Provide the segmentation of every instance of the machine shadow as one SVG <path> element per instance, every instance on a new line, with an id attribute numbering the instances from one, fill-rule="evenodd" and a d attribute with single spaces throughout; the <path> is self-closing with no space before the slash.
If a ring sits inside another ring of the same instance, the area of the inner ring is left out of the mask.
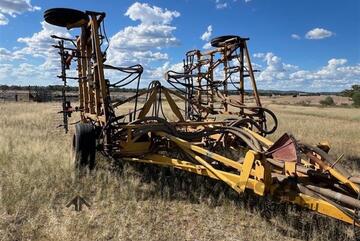
<path id="1" fill-rule="evenodd" d="M 143 185 L 151 185 L 153 188 L 141 188 L 135 189 L 137 200 L 141 201 L 155 199 L 160 199 L 168 201 L 187 201 L 193 204 L 205 204 L 211 208 L 219 206 L 234 205 L 238 208 L 250 213 L 250 215 L 257 215 L 264 220 L 278 232 L 285 237 L 306 240 L 353 240 L 352 235 L 347 234 L 349 227 L 340 221 L 331 219 L 327 217 L 311 212 L 298 206 L 284 203 L 280 203 L 269 197 L 260 197 L 250 191 L 246 191 L 241 194 L 236 193 L 234 190 L 224 183 L 205 176 L 201 176 L 173 168 L 169 167 L 163 167 L 139 163 L 116 161 L 113 160 L 111 167 L 112 175 L 118 175 L 123 179 L 136 176 L 140 180 Z M 359 230 L 352 231 L 358 233 Z"/>

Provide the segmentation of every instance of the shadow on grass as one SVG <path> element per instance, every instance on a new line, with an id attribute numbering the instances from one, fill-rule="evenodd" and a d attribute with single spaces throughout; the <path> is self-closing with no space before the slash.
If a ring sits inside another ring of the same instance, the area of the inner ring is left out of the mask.
<path id="1" fill-rule="evenodd" d="M 345 167 L 349 168 L 351 170 L 360 170 L 360 156 L 356 156 L 352 155 L 353 156 L 349 156 L 346 158 L 346 162 L 344 162 Z"/>
<path id="2" fill-rule="evenodd" d="M 131 163 L 115 161 L 111 168 L 113 173 L 120 176 L 124 180 L 130 177 L 140 179 L 140 185 L 149 185 L 153 188 L 139 188 L 134 190 L 137 200 L 141 201 L 153 199 L 174 200 L 183 200 L 195 204 L 203 204 L 213 207 L 227 205 L 234 205 L 240 209 L 244 209 L 254 215 L 258 215 L 266 221 L 273 230 L 275 230 L 285 237 L 306 240 L 355 240 L 354 236 L 358 236 L 354 232 L 359 233 L 358 229 L 354 230 L 351 225 L 315 213 L 304 208 L 289 204 L 277 202 L 270 197 L 261 197 L 248 190 L 244 193 L 238 194 L 226 184 L 208 177 L 197 175 L 173 168 L 137 163 Z"/>

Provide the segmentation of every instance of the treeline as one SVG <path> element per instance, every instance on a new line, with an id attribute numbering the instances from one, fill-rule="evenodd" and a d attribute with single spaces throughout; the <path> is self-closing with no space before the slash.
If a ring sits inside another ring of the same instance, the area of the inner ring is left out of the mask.
<path id="1" fill-rule="evenodd" d="M 259 94 L 262 96 L 271 96 L 275 95 L 280 96 L 290 96 L 288 95 L 295 96 L 311 96 L 330 95 L 339 95 L 339 92 L 308 92 L 291 90 L 291 91 L 272 90 L 258 90 Z M 230 94 L 237 94 L 240 93 L 236 90 L 229 90 Z M 252 95 L 252 90 L 245 90 L 246 94 L 251 95 Z"/>
<path id="2" fill-rule="evenodd" d="M 352 92 L 350 92 L 354 90 L 346 90 L 342 92 L 314 92 L 292 91 L 270 90 L 258 90 L 259 94 L 263 96 L 282 95 L 286 95 L 299 96 L 297 95 L 306 96 L 332 95 L 339 95 L 351 97 Z M 0 85 L 0 90 L 5 91 L 10 90 L 35 91 L 33 90 L 42 91 L 50 91 L 52 92 L 61 91 L 63 87 L 62 85 L 37 86 L 29 85 L 30 86 L 6 85 Z M 137 90 L 134 88 L 111 88 L 111 92 L 134 92 Z M 72 92 L 77 92 L 79 87 L 74 86 L 67 86 L 65 91 Z M 240 93 L 236 90 L 229 90 L 229 93 L 234 95 Z M 244 90 L 248 95 L 252 95 L 252 90 Z M 359 91 L 360 85 L 354 85 L 354 89 Z M 143 88 L 140 90 L 144 90 L 147 88 Z"/>
<path id="3" fill-rule="evenodd" d="M 34 86 L 30 85 L 28 86 L 8 85 L 0 85 L 0 90 L 3 91 L 13 90 L 20 91 L 35 91 L 33 90 L 42 91 L 52 91 L 50 92 L 62 91 L 63 87 L 62 85 L 58 85 L 40 86 Z M 111 88 L 111 91 L 116 92 L 134 92 L 137 90 L 134 88 Z M 74 86 L 67 86 L 66 89 L 66 91 L 71 92 L 76 92 L 78 91 L 78 87 Z"/>

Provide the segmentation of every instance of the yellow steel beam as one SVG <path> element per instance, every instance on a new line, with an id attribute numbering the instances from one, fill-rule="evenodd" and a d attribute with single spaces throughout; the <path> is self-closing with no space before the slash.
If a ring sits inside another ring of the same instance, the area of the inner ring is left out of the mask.
<path id="1" fill-rule="evenodd" d="M 350 216 L 345 213 L 330 203 L 320 199 L 313 197 L 300 193 L 296 194 L 298 195 L 292 196 L 283 196 L 281 197 L 282 201 L 290 202 L 317 212 L 330 217 L 352 224 L 354 223 L 353 217 Z M 360 225 L 356 223 L 357 227 L 358 226 Z"/>
<path id="2" fill-rule="evenodd" d="M 80 52 L 81 58 L 78 58 L 78 62 L 80 63 L 78 70 L 79 77 L 81 77 L 79 80 L 79 86 L 82 86 L 81 90 L 83 90 L 82 96 L 83 98 L 78 100 L 83 103 L 80 105 L 80 109 L 82 105 L 84 108 L 84 112 L 87 113 L 89 112 L 89 100 L 88 87 L 87 72 L 87 68 L 86 47 L 86 41 L 83 36 L 77 38 L 77 45 Z"/>
<path id="3" fill-rule="evenodd" d="M 145 154 L 141 159 L 137 158 L 125 158 L 125 160 L 162 165 L 167 166 L 172 166 L 178 169 L 210 177 L 224 182 L 239 193 L 244 191 L 245 187 L 252 190 L 257 194 L 261 196 L 265 194 L 266 190 L 270 190 L 270 195 L 277 196 L 275 191 L 278 186 L 272 185 L 271 181 L 265 181 L 266 177 L 269 173 L 255 169 L 258 167 L 253 168 L 255 160 L 258 164 L 262 161 L 256 156 L 256 152 L 250 151 L 247 154 L 243 165 L 232 160 L 192 144 L 186 141 L 163 132 L 156 132 L 156 134 L 167 138 L 179 146 L 183 150 L 201 164 L 199 165 L 157 154 Z M 332 204 L 319 198 L 313 197 L 300 193 L 294 193 L 291 192 L 282 194 L 280 197 L 282 201 L 293 203 L 317 212 L 349 223 L 353 223 L 353 217 L 344 212 Z M 203 155 L 239 170 L 240 175 L 219 170 L 210 165 L 208 162 L 198 155 L 195 152 Z M 269 172 L 269 168 L 266 172 Z"/>
<path id="4" fill-rule="evenodd" d="M 244 191 L 245 188 L 243 189 L 240 188 L 240 185 L 244 184 L 242 183 L 241 182 L 241 178 L 238 183 L 236 182 L 234 182 L 226 177 L 226 176 L 219 172 L 208 163 L 202 158 L 194 153 L 188 149 L 184 148 L 182 148 L 184 151 L 201 164 L 210 172 L 217 177 L 217 179 L 221 180 L 227 184 L 232 188 L 239 193 Z M 246 181 L 245 184 L 246 186 Z"/>
<path id="5" fill-rule="evenodd" d="M 79 108 L 82 110 L 86 109 L 85 105 L 84 104 L 84 83 L 86 80 L 86 76 L 83 76 L 83 69 L 82 64 L 83 58 L 78 58 L 77 63 L 77 69 L 79 80 L 78 79 L 79 93 Z M 76 43 L 78 52 L 79 50 L 81 55 L 80 44 L 80 38 L 77 38 Z"/>
<path id="6" fill-rule="evenodd" d="M 179 120 L 179 121 L 183 122 L 185 121 L 180 111 L 178 106 L 176 104 L 172 97 L 170 95 L 168 91 L 166 91 L 168 90 L 164 88 L 162 89 L 164 93 L 168 103 L 170 106 L 170 107 L 175 115 L 176 115 Z"/>
<path id="7" fill-rule="evenodd" d="M 284 195 L 280 197 L 283 202 L 289 202 L 309 209 L 315 211 L 319 213 L 348 223 L 353 224 L 353 218 L 342 211 L 333 205 L 323 200 L 316 198 L 300 193 L 294 195 Z M 171 166 L 178 169 L 194 173 L 200 175 L 207 176 L 214 179 L 221 180 L 218 176 L 202 165 L 199 165 L 173 158 L 157 154 L 146 154 L 141 158 L 124 158 L 124 160 L 138 162 L 161 165 L 166 166 Z M 249 178 L 246 183 L 246 188 L 253 190 L 257 195 L 263 196 L 265 192 L 265 183 Z M 240 175 L 235 174 L 222 171 L 216 169 L 216 173 L 220 174 L 225 177 L 233 183 L 239 182 Z M 358 226 L 360 224 L 355 224 Z"/>
<path id="8" fill-rule="evenodd" d="M 334 177 L 338 180 L 343 183 L 347 186 L 354 190 L 355 192 L 359 194 L 360 193 L 360 189 L 358 185 L 354 183 L 347 178 L 335 169 L 329 166 L 325 168 L 325 171 L 327 171 Z"/>
<path id="9" fill-rule="evenodd" d="M 248 151 L 246 154 L 241 172 L 238 186 L 241 192 L 242 192 L 245 190 L 247 181 L 248 181 L 254 162 L 256 158 L 256 153 L 252 151 Z"/>
<path id="10" fill-rule="evenodd" d="M 254 73 L 251 62 L 250 57 L 250 55 L 249 50 L 248 50 L 246 41 L 244 41 L 243 44 L 244 44 L 244 48 L 245 54 L 247 61 L 247 68 L 249 69 L 248 73 L 249 72 L 250 77 L 253 90 L 253 94 L 255 98 L 257 106 L 261 106 L 261 102 L 260 99 L 258 92 L 256 83 Z"/>
<path id="11" fill-rule="evenodd" d="M 296 164 L 298 164 L 294 161 L 288 161 L 284 162 L 284 174 L 287 176 L 296 176 Z"/>
<path id="12" fill-rule="evenodd" d="M 109 117 L 108 109 L 107 106 L 111 103 L 108 103 L 107 95 L 109 94 L 106 82 L 104 75 L 104 70 L 103 65 L 104 57 L 100 48 L 99 27 L 100 21 L 95 14 L 91 14 L 91 32 L 92 36 L 91 37 L 93 49 L 95 55 L 94 72 L 94 78 L 95 82 L 99 84 L 99 86 L 95 86 L 96 96 L 96 100 L 97 114 L 98 116 L 105 115 L 105 121 L 107 121 Z"/>
<path id="13" fill-rule="evenodd" d="M 253 131 L 247 128 L 243 127 L 241 128 L 249 133 L 258 140 L 263 143 L 269 147 L 274 144 L 273 143 L 273 142 L 264 137 Z"/>
<path id="14" fill-rule="evenodd" d="M 234 168 L 241 172 L 242 168 L 243 165 L 230 159 L 215 153 L 209 151 L 205 149 L 190 143 L 177 137 L 171 135 L 164 132 L 156 132 L 156 134 L 167 138 L 175 143 L 179 146 L 185 148 L 187 148 L 191 150 L 206 156 L 222 163 L 226 165 Z"/>
<path id="15" fill-rule="evenodd" d="M 309 196 L 304 194 L 299 193 L 294 195 L 295 194 L 284 195 L 280 197 L 283 202 L 289 202 L 309 209 L 317 212 L 324 215 L 352 224 L 354 219 L 333 205 L 323 200 Z M 161 165 L 166 166 L 171 166 L 175 168 L 193 173 L 200 175 L 207 176 L 214 179 L 221 180 L 220 178 L 211 171 L 202 165 L 195 164 L 185 161 L 157 154 L 146 154 L 141 158 L 133 158 L 135 157 L 124 158 L 122 159 L 129 161 L 138 162 Z M 257 194 L 262 196 L 265 192 L 265 183 L 249 178 L 246 183 L 246 188 L 253 190 Z M 235 174 L 222 171 L 215 169 L 216 174 L 220 174 L 232 183 L 238 183 L 240 179 L 240 175 Z"/>
<path id="16" fill-rule="evenodd" d="M 146 103 L 144 105 L 141 111 L 138 116 L 138 119 L 140 119 L 144 118 L 149 111 L 151 107 L 156 100 L 157 95 L 158 91 L 157 89 L 154 89 Z"/>
<path id="17" fill-rule="evenodd" d="M 262 158 L 264 159 L 259 160 L 255 160 L 254 171 L 256 173 L 254 176 L 255 179 L 264 183 L 265 185 L 265 192 L 268 193 L 269 193 L 272 183 L 273 185 L 272 172 L 272 165 L 267 161 L 265 157 Z"/>
<path id="18" fill-rule="evenodd" d="M 105 123 L 105 116 L 101 115 L 103 116 L 97 116 L 96 114 L 84 113 L 84 117 L 92 120 L 96 122 L 98 122 L 102 125 L 106 124 Z"/>
<path id="19" fill-rule="evenodd" d="M 196 101 L 191 100 L 193 99 L 188 99 L 186 98 L 182 95 L 178 93 L 177 92 L 170 89 L 168 89 L 164 87 L 162 87 L 163 91 L 165 88 L 169 93 L 174 95 L 180 98 L 181 99 L 188 101 L 190 101 L 188 102 L 195 106 L 200 110 L 205 112 L 209 112 L 209 109 L 200 104 Z"/>
<path id="20" fill-rule="evenodd" d="M 222 121 L 208 121 L 204 122 L 169 122 L 172 126 L 179 127 L 196 127 L 203 126 L 201 127 L 212 125 L 218 125 L 223 126 L 225 123 Z M 128 128 L 132 128 L 134 129 L 143 127 L 143 125 L 133 124 L 129 124 L 125 126 Z M 157 123 L 153 122 L 155 123 L 151 123 L 151 126 L 163 125 L 163 123 Z M 144 125 L 146 125 L 145 123 Z"/>
<path id="21" fill-rule="evenodd" d="M 217 175 L 216 175 L 208 169 L 202 165 L 195 164 L 185 161 L 174 158 L 171 158 L 163 155 L 155 154 L 146 154 L 141 158 L 133 158 L 135 157 L 124 158 L 122 159 L 129 161 L 139 162 L 167 166 L 171 166 L 178 169 L 209 177 L 215 179 L 220 180 Z M 260 181 L 249 178 L 246 184 L 246 188 L 253 190 L 257 195 L 263 196 L 265 192 L 265 184 Z M 238 183 L 240 176 L 236 174 L 222 171 L 215 169 L 216 173 L 221 175 L 231 182 L 234 183 Z"/>
<path id="22" fill-rule="evenodd" d="M 92 66 L 91 61 L 86 61 L 87 65 L 86 71 L 87 71 L 86 75 L 87 75 L 88 92 L 89 96 L 89 106 L 90 110 L 89 110 L 91 114 L 95 114 L 95 85 L 92 73 Z M 84 47 L 86 48 L 86 52 L 85 55 L 90 56 L 92 52 L 92 46 L 93 45 L 89 44 L 89 38 L 88 38 L 84 40 L 85 42 L 85 43 Z"/>

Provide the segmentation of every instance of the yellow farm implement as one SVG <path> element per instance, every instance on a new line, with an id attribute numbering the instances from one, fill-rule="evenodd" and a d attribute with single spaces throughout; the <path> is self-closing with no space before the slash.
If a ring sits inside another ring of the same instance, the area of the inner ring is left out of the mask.
<path id="1" fill-rule="evenodd" d="M 247 44 L 249 39 L 236 36 L 222 36 L 211 40 L 212 50 L 205 52 L 194 50 L 187 52 L 183 64 L 183 69 L 175 71 L 170 70 L 166 73 L 164 82 L 152 81 L 147 90 L 139 90 L 143 69 L 141 65 L 126 67 L 118 67 L 106 64 L 106 32 L 104 26 L 105 13 L 57 8 L 47 10 L 44 15 L 45 20 L 51 24 L 68 28 L 78 28 L 81 34 L 75 39 L 51 36 L 58 41 L 54 47 L 58 49 L 61 59 L 62 72 L 60 76 L 64 83 L 63 103 L 64 129 L 68 130 L 68 118 L 73 111 L 80 111 L 81 121 L 75 127 L 73 142 L 76 167 L 93 169 L 95 165 L 95 152 L 99 151 L 119 162 L 126 161 L 160 165 L 174 168 L 219 180 L 227 184 L 239 194 L 248 189 L 261 196 L 271 196 L 279 201 L 292 203 L 351 224 L 359 225 L 359 216 L 357 211 L 360 207 L 359 194 L 360 178 L 352 176 L 336 161 L 328 153 L 330 147 L 325 144 L 314 146 L 299 142 L 291 135 L 285 134 L 275 143 L 264 137 L 274 132 L 278 126 L 275 114 L 262 106 L 257 89 L 254 73 Z M 79 105 L 74 109 L 66 99 L 65 87 L 68 79 L 77 79 L 79 86 Z M 135 95 L 119 100 L 111 96 L 112 91 L 131 84 L 137 86 Z M 122 79 L 112 82 L 105 78 L 105 71 L 117 71 Z M 69 77 L 66 73 L 72 62 L 76 62 L 77 77 Z M 124 105 L 133 103 L 130 112 Z M 254 100 L 252 105 L 246 102 L 250 99 Z"/>

